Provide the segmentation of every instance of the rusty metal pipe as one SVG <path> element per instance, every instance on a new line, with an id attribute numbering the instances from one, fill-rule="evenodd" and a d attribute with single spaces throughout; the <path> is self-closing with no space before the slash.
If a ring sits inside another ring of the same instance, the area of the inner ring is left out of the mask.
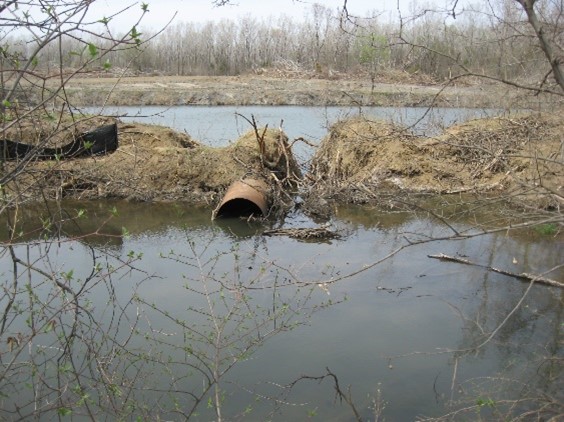
<path id="1" fill-rule="evenodd" d="M 248 217 L 252 215 L 257 216 L 266 216 L 268 211 L 268 200 L 267 198 L 268 186 L 263 180 L 250 178 L 233 182 L 226 192 L 221 202 L 212 213 L 212 220 L 219 217 Z"/>

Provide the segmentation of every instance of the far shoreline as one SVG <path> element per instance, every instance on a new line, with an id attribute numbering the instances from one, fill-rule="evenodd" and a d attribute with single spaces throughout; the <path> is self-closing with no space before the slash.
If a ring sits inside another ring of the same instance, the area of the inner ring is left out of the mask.
<path id="1" fill-rule="evenodd" d="M 477 108 L 500 108 L 511 109 L 532 107 L 531 93 L 523 93 L 511 87 L 500 85 L 478 85 L 452 86 L 380 82 L 373 83 L 368 79 L 289 79 L 250 75 L 238 76 L 130 76 L 122 78 L 112 77 L 74 77 L 65 85 L 65 93 L 69 102 L 74 106 L 157 106 L 199 105 L 208 106 L 242 106 L 249 105 L 262 106 L 351 106 Z M 535 103 L 539 104 L 537 97 Z"/>

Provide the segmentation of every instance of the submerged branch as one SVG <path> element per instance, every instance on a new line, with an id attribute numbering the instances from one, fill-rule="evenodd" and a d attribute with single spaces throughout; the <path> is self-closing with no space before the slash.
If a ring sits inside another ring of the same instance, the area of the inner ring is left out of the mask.
<path id="1" fill-rule="evenodd" d="M 491 271 L 526 281 L 535 281 L 535 282 L 555 287 L 564 288 L 564 283 L 544 277 L 543 276 L 525 273 L 515 273 L 505 270 L 473 262 L 462 258 L 446 255 L 441 253 L 436 255 L 428 255 L 429 258 L 437 259 L 445 261 L 448 261 L 485 268 Z"/>

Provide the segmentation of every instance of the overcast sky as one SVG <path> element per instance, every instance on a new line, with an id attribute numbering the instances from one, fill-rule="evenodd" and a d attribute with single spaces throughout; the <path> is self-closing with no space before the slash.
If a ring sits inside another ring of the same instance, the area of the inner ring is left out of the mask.
<path id="1" fill-rule="evenodd" d="M 306 13 L 310 13 L 314 2 L 335 10 L 343 5 L 344 0 L 234 0 L 232 5 L 214 8 L 212 0 L 144 0 L 149 6 L 149 12 L 144 19 L 141 28 L 148 27 L 155 29 L 163 26 L 178 12 L 173 22 L 196 22 L 217 21 L 225 18 L 237 20 L 241 17 L 248 15 L 261 19 L 265 19 L 283 14 L 296 19 L 302 19 Z M 121 16 L 114 19 L 113 27 L 119 29 L 131 28 L 140 14 L 142 2 L 133 0 L 96 0 L 91 7 L 93 15 L 96 19 L 108 16 L 129 5 L 134 6 Z M 393 11 L 397 9 L 398 0 L 346 0 L 349 13 L 354 15 L 365 16 L 372 10 L 384 10 Z M 408 11 L 411 0 L 399 0 L 402 10 Z M 427 0 L 426 2 L 431 4 L 432 0 Z M 447 0 L 439 0 L 444 4 Z"/>

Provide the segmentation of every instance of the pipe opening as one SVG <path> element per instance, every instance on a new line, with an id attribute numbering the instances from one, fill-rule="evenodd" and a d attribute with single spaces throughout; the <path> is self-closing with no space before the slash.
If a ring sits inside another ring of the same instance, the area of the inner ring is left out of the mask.
<path id="1" fill-rule="evenodd" d="M 236 198 L 226 202 L 217 210 L 216 217 L 248 217 L 252 215 L 257 216 L 263 216 L 263 213 L 259 206 L 250 200 L 243 198 Z"/>
<path id="2" fill-rule="evenodd" d="M 267 205 L 268 201 L 266 196 L 267 186 L 265 182 L 261 180 L 251 179 L 244 179 L 246 180 L 237 181 L 232 184 L 227 191 L 222 201 L 212 214 L 212 219 L 219 217 L 248 217 L 252 215 L 259 217 L 265 216 L 268 212 Z"/>

